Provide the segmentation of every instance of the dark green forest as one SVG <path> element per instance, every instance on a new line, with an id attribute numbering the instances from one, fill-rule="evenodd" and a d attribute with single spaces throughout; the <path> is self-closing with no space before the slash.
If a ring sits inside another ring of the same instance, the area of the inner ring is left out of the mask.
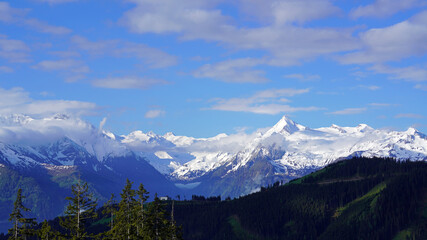
<path id="1" fill-rule="evenodd" d="M 147 203 L 147 196 L 141 187 L 137 190 L 133 190 L 130 181 L 123 190 L 121 199 L 117 204 L 114 197 L 107 204 L 88 213 L 92 215 L 83 223 L 80 238 L 75 238 L 77 231 L 63 223 L 66 218 L 75 223 L 75 211 L 64 217 L 30 227 L 38 233 L 49 231 L 64 239 L 180 239 L 182 234 L 183 239 L 273 239 L 424 239 L 427 234 L 427 162 L 397 162 L 393 159 L 371 158 L 354 158 L 332 164 L 316 172 L 285 184 L 278 182 L 272 185 L 263 187 L 259 192 L 233 199 L 222 200 L 218 197 L 193 196 L 192 200 L 180 201 L 173 200 L 161 201 L 156 197 L 153 202 Z M 129 231 L 136 235 L 130 238 L 124 237 Z M 39 234 L 35 239 L 48 239 Z M 134 221 L 129 221 L 128 216 L 133 216 Z M 72 204 L 72 196 L 67 199 Z M 0 238 L 8 239 L 6 235 Z"/>
<path id="2" fill-rule="evenodd" d="M 321 170 L 299 179 L 294 180 L 284 185 L 279 183 L 263 188 L 260 192 L 229 201 L 223 201 L 219 203 L 204 201 L 180 202 L 175 208 L 176 221 L 183 226 L 184 239 L 369 239 L 423 239 L 427 234 L 427 162 L 397 162 L 393 159 L 367 158 L 354 158 L 329 165 Z"/>
<path id="3" fill-rule="evenodd" d="M 113 194 L 110 200 L 100 208 L 97 209 L 97 201 L 91 192 L 87 183 L 80 180 L 75 184 L 71 188 L 72 192 L 71 196 L 66 197 L 68 204 L 62 216 L 50 221 L 43 221 L 43 223 L 37 224 L 34 218 L 29 218 L 25 216 L 32 210 L 24 207 L 24 202 L 25 196 L 22 195 L 22 189 L 18 189 L 17 194 L 9 220 L 12 226 L 9 230 L 8 235 L 0 234 L 0 239 L 71 239 L 75 240 L 86 239 L 155 239 L 161 240 L 172 239 L 178 240 L 182 239 L 180 228 L 177 227 L 172 215 L 168 219 L 163 204 L 156 194 L 153 202 L 147 203 L 149 193 L 141 183 L 137 190 L 133 189 L 132 182 L 128 180 L 120 195 L 120 200 L 117 204 Z"/>

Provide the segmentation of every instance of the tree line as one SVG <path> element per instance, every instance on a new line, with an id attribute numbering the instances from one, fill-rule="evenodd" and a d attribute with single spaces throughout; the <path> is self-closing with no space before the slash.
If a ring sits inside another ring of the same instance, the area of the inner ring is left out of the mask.
<path id="1" fill-rule="evenodd" d="M 136 191 L 132 187 L 133 183 L 127 179 L 126 183 L 120 195 L 120 202 L 116 202 L 114 194 L 112 194 L 110 200 L 105 203 L 101 211 L 97 210 L 98 202 L 90 191 L 87 183 L 80 180 L 71 187 L 72 196 L 65 198 L 68 202 L 63 216 L 59 217 L 59 226 L 56 224 L 51 224 L 46 220 L 38 224 L 35 219 L 26 217 L 31 210 L 24 206 L 23 201 L 22 189 L 18 189 L 16 198 L 12 212 L 9 219 L 12 225 L 8 232 L 9 240 L 24 239 L 58 240 L 67 239 L 79 240 L 82 239 L 116 239 L 120 240 L 124 239 L 163 240 L 169 239 L 176 240 L 182 239 L 181 228 L 177 226 L 174 217 L 174 202 L 172 205 L 170 219 L 162 203 L 156 193 L 153 202 L 147 203 L 149 197 L 149 193 L 141 183 Z M 107 230 L 99 232 L 95 234 L 94 231 L 88 231 L 89 226 L 94 223 L 103 225 L 108 224 Z M 101 213 L 103 218 L 99 219 Z M 93 221 L 98 220 L 98 223 Z"/>

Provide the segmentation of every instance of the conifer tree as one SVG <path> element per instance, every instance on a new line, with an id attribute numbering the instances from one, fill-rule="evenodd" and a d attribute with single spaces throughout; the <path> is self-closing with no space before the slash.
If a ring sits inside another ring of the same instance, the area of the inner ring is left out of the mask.
<path id="1" fill-rule="evenodd" d="M 144 187 L 142 183 L 139 186 L 138 190 L 136 192 L 138 196 L 138 203 L 136 206 L 137 222 L 136 220 L 137 228 L 137 235 L 142 237 L 143 233 L 145 217 L 144 203 L 146 202 L 149 197 L 148 195 L 149 193 Z"/>
<path id="2" fill-rule="evenodd" d="M 39 239 L 44 240 L 53 240 L 58 239 L 59 233 L 53 229 L 52 228 L 47 221 L 48 220 L 44 220 L 40 229 L 38 230 L 37 234 L 39 238 Z"/>
<path id="3" fill-rule="evenodd" d="M 121 200 L 119 203 L 119 209 L 117 213 L 116 222 L 113 228 L 113 232 L 114 232 L 113 236 L 117 239 L 137 239 L 135 228 L 136 229 L 135 225 L 136 215 L 135 209 L 136 209 L 137 202 L 135 198 L 137 193 L 132 188 L 132 184 L 127 178 L 126 184 L 121 194 Z"/>
<path id="4" fill-rule="evenodd" d="M 13 227 L 9 230 L 9 234 L 12 236 L 8 239 L 26 239 L 27 234 L 32 236 L 33 232 L 30 228 L 29 230 L 28 227 L 32 227 L 36 224 L 33 218 L 24 218 L 23 211 L 25 212 L 29 212 L 30 210 L 23 205 L 23 198 L 25 198 L 22 194 L 22 189 L 18 189 L 16 199 L 14 203 L 14 207 L 9 219 L 12 223 Z"/>
<path id="5" fill-rule="evenodd" d="M 169 223 L 165 217 L 165 210 L 164 210 L 161 202 L 156 193 L 154 200 L 149 206 L 147 210 L 146 220 L 146 224 L 144 226 L 144 238 L 156 240 L 164 240 L 169 239 Z"/>
<path id="6" fill-rule="evenodd" d="M 181 226 L 177 226 L 174 217 L 174 211 L 175 201 L 173 200 L 172 202 L 170 220 L 168 232 L 168 238 L 166 239 L 175 240 L 183 240 L 182 233 L 182 228 Z"/>
<path id="7" fill-rule="evenodd" d="M 112 193 L 111 196 L 109 200 L 105 203 L 104 207 L 105 207 L 102 213 L 108 215 L 110 215 L 110 230 L 108 231 L 111 235 L 113 233 L 113 229 L 114 225 L 116 210 L 114 205 L 116 204 L 115 197 L 114 193 L 113 195 Z"/>
<path id="8" fill-rule="evenodd" d="M 171 209 L 171 217 L 169 229 L 168 233 L 169 237 L 169 239 L 174 240 L 179 240 L 183 239 L 181 234 L 181 230 L 180 228 L 176 226 L 176 222 L 174 218 L 174 208 L 175 202 L 173 199 Z"/>
<path id="9" fill-rule="evenodd" d="M 97 203 L 93 196 L 93 194 L 89 192 L 89 188 L 87 182 L 81 183 L 80 178 L 78 183 L 72 186 L 72 192 L 73 196 L 66 198 L 69 202 L 65 212 L 65 218 L 60 223 L 64 228 L 68 230 L 72 239 L 82 239 L 87 237 L 88 235 L 85 229 L 84 223 L 89 219 L 93 219 L 97 217 L 96 210 Z"/>

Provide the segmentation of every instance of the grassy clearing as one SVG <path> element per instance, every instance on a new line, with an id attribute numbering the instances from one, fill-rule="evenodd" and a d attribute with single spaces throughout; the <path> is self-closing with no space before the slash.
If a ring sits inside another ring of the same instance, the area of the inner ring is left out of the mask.
<path id="1" fill-rule="evenodd" d="M 378 195 L 386 186 L 386 182 L 381 182 L 383 183 L 378 184 L 367 193 L 361 197 L 358 198 L 349 203 L 342 207 L 337 209 L 333 216 L 335 218 L 336 218 L 343 214 L 344 211 L 348 211 L 350 208 L 353 209 L 360 209 L 360 208 L 365 206 L 366 203 L 369 203 L 370 208 L 374 207 L 377 200 Z"/>

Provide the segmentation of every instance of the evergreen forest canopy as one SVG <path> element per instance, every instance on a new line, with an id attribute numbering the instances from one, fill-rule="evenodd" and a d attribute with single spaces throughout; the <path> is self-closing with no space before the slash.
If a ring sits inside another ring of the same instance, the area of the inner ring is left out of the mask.
<path id="1" fill-rule="evenodd" d="M 147 193 L 141 184 L 137 190 L 132 190 L 132 184 L 129 180 L 121 193 L 120 202 L 116 203 L 114 195 L 105 205 L 98 209 L 89 192 L 85 183 L 79 183 L 72 188 L 72 197 L 67 198 L 69 204 L 64 216 L 36 225 L 32 219 L 25 219 L 25 207 L 18 192 L 13 211 L 10 215 L 11 222 L 18 221 L 18 230 L 21 240 L 24 235 L 34 235 L 26 239 L 195 239 L 337 239 L 421 239 L 427 235 L 427 162 L 397 162 L 393 159 L 371 158 L 354 158 L 332 164 L 316 172 L 286 184 L 278 183 L 264 187 L 259 192 L 238 198 L 221 201 L 218 197 L 193 196 L 193 200 L 183 201 L 162 201 L 156 196 L 153 202 L 147 203 Z M 10 235 L 0 239 L 13 238 L 15 227 L 10 230 Z M 79 211 L 77 206 L 85 206 Z"/>
<path id="2" fill-rule="evenodd" d="M 63 215 L 50 222 L 45 220 L 42 224 L 37 224 L 33 218 L 25 218 L 25 212 L 31 211 L 23 205 L 22 189 L 18 190 L 12 213 L 11 212 L 9 220 L 12 224 L 7 236 L 0 234 L 0 239 L 159 239 L 182 239 L 180 232 L 180 228 L 177 227 L 173 217 L 169 220 L 166 215 L 163 205 L 156 194 L 153 202 L 146 204 L 149 193 L 141 183 L 137 190 L 132 189 L 132 183 L 128 179 L 125 186 L 120 195 L 121 199 L 119 203 L 115 203 L 115 197 L 112 193 L 110 200 L 101 208 L 97 210 L 97 202 L 93 195 L 89 190 L 88 184 L 80 181 L 76 184 L 72 186 L 72 196 L 65 199 L 69 202 Z M 96 225 L 107 226 L 109 227 L 103 231 L 96 230 Z"/>

